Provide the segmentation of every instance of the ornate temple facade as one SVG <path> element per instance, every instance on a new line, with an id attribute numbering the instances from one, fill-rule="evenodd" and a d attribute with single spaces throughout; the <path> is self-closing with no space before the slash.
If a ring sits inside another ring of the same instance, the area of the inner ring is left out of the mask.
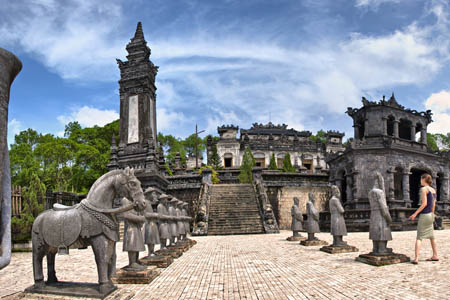
<path id="1" fill-rule="evenodd" d="M 207 150 L 208 158 L 211 158 L 214 145 L 216 145 L 218 153 L 224 168 L 239 168 L 242 160 L 243 154 L 246 148 L 250 148 L 255 159 L 257 167 L 263 168 L 268 168 L 272 156 L 274 154 L 278 168 L 281 168 L 283 160 L 286 154 L 290 154 L 292 165 L 300 171 L 310 173 L 314 173 L 319 170 L 324 170 L 328 169 L 325 159 L 327 153 L 336 153 L 344 150 L 342 139 L 345 134 L 334 131 L 328 131 L 326 142 L 311 140 L 311 132 L 307 131 L 299 131 L 289 128 L 287 124 L 275 125 L 269 122 L 268 124 L 262 124 L 254 123 L 250 129 L 241 129 L 238 138 L 239 127 L 232 125 L 225 125 L 218 127 L 219 141 L 214 141 L 210 138 L 207 142 Z"/>
<path id="2" fill-rule="evenodd" d="M 397 103 L 393 94 L 388 101 L 384 98 L 378 102 L 373 102 L 363 98 L 361 108 L 348 108 L 347 113 L 353 120 L 354 138 L 345 150 L 340 153 L 329 155 L 327 161 L 330 167 L 330 182 L 339 186 L 342 192 L 342 200 L 348 209 L 369 209 L 368 194 L 373 185 L 375 172 L 379 171 L 384 177 L 387 202 L 393 213 L 394 217 L 398 223 L 404 222 L 411 212 L 420 205 L 419 193 L 420 185 L 420 177 L 425 171 L 432 175 L 437 193 L 437 211 L 446 212 L 450 208 L 449 195 L 449 178 L 450 158 L 448 152 L 434 152 L 427 146 L 427 127 L 432 121 L 432 111 L 419 112 L 415 110 L 408 109 Z"/>

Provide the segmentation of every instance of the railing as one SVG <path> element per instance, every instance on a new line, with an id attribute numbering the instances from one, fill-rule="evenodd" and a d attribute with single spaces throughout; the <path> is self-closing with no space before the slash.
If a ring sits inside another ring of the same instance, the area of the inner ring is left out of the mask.
<path id="1" fill-rule="evenodd" d="M 203 181 L 197 202 L 194 206 L 194 218 L 192 235 L 196 236 L 203 235 L 207 235 L 208 231 L 209 207 L 210 206 L 211 190 L 212 184 L 211 179 L 212 171 L 205 168 L 202 174 L 202 181 Z"/>
<path id="2" fill-rule="evenodd" d="M 268 197 L 266 193 L 264 183 L 262 179 L 261 173 L 261 169 L 253 169 L 253 185 L 256 196 L 260 214 L 263 222 L 264 229 L 266 233 L 279 233 L 279 228 L 274 214 L 273 209 L 269 201 L 268 202 Z"/>

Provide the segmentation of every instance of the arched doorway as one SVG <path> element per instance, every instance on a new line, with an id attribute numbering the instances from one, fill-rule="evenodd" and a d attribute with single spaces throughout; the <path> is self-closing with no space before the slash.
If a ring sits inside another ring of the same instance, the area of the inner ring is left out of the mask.
<path id="1" fill-rule="evenodd" d="M 255 166 L 257 167 L 264 168 L 266 167 L 265 158 L 265 154 L 261 152 L 258 152 L 254 154 L 255 162 Z"/>
<path id="2" fill-rule="evenodd" d="M 227 168 L 231 168 L 233 165 L 233 155 L 230 153 L 225 153 L 224 156 L 224 167 Z"/>
<path id="3" fill-rule="evenodd" d="M 427 173 L 427 171 L 422 169 L 412 168 L 410 172 L 409 182 L 410 186 L 410 197 L 412 204 L 412 208 L 418 208 L 420 205 L 420 194 L 421 182 L 420 184 L 422 174 Z"/>

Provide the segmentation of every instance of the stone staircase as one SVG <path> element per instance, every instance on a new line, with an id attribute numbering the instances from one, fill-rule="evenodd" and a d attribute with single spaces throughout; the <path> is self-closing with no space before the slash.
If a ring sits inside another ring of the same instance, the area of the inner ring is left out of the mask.
<path id="1" fill-rule="evenodd" d="M 251 184 L 218 184 L 212 186 L 208 222 L 208 235 L 256 234 L 260 233 L 264 233 L 264 229 L 261 218 L 254 189 Z"/>

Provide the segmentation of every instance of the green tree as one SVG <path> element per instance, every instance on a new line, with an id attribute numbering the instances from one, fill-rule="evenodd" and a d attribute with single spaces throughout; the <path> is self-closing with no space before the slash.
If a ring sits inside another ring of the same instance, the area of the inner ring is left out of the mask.
<path id="1" fill-rule="evenodd" d="M 212 166 L 215 170 L 220 170 L 222 167 L 222 165 L 220 157 L 218 154 L 217 145 L 215 144 L 214 143 L 210 160 L 210 162 Z"/>
<path id="2" fill-rule="evenodd" d="M 251 151 L 249 148 L 245 148 L 247 149 L 245 150 L 240 168 L 240 173 L 238 177 L 241 184 L 242 183 L 252 183 L 252 170 L 256 163 Z"/>
<path id="3" fill-rule="evenodd" d="M 427 133 L 427 143 L 429 148 L 433 151 L 438 151 L 439 149 L 437 145 L 436 138 L 435 134 Z"/>
<path id="4" fill-rule="evenodd" d="M 294 167 L 292 166 L 290 154 L 288 153 L 284 156 L 282 170 L 284 172 L 294 172 L 296 171 Z"/>
<path id="5" fill-rule="evenodd" d="M 324 130 L 320 129 L 316 134 L 317 135 L 311 135 L 310 138 L 313 142 L 321 141 L 322 143 L 326 143 L 326 140 L 327 134 Z"/>
<path id="6" fill-rule="evenodd" d="M 274 153 L 272 153 L 272 154 L 269 165 L 269 170 L 278 170 L 276 161 Z"/>

